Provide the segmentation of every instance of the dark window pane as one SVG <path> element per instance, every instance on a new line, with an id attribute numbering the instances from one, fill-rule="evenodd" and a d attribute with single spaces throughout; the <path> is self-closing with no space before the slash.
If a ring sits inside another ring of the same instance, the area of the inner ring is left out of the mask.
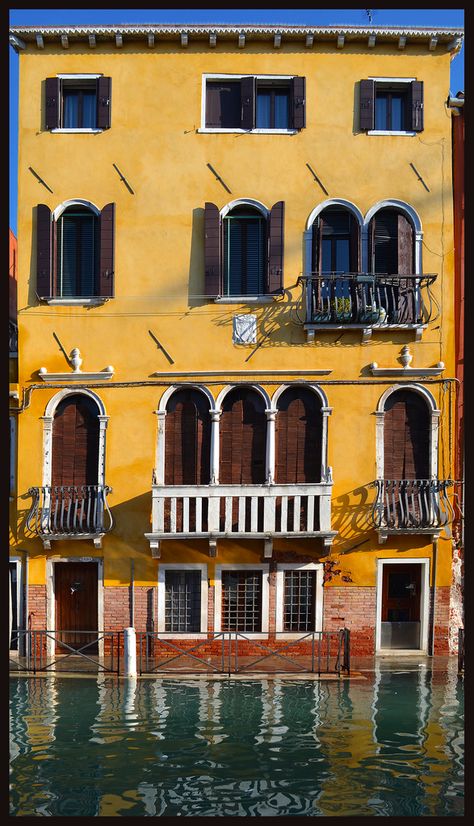
<path id="1" fill-rule="evenodd" d="M 96 128 L 96 96 L 95 91 L 91 90 L 89 91 L 84 91 L 82 97 L 83 110 L 82 111 L 82 128 Z"/>
<path id="2" fill-rule="evenodd" d="M 257 94 L 256 113 L 256 128 L 271 128 L 271 94 L 270 90 L 262 91 L 264 90 L 259 90 Z"/>
<path id="3" fill-rule="evenodd" d="M 284 598 L 283 631 L 304 632 L 315 630 L 316 571 L 298 571 L 284 571 Z"/>
<path id="4" fill-rule="evenodd" d="M 197 632 L 201 631 L 200 624 L 201 598 L 201 575 L 199 571 L 166 571 L 165 576 L 165 632 Z"/>
<path id="5" fill-rule="evenodd" d="M 322 263 L 321 270 L 323 273 L 327 273 L 332 272 L 332 244 L 330 239 L 323 238 L 322 245 Z"/>
<path id="6" fill-rule="evenodd" d="M 338 272 L 346 273 L 350 271 L 350 256 L 349 239 L 336 239 L 336 255 L 335 270 Z"/>
<path id="7" fill-rule="evenodd" d="M 377 92 L 376 96 L 375 107 L 375 130 L 387 130 L 387 112 L 388 104 L 387 95 Z"/>
<path id="8" fill-rule="evenodd" d="M 265 220 L 261 214 L 251 213 L 238 214 L 234 212 L 224 219 L 225 270 L 224 275 L 225 295 L 257 295 L 263 293 L 266 260 L 265 253 Z"/>
<path id="9" fill-rule="evenodd" d="M 244 633 L 257 632 L 261 631 L 261 609 L 262 573 L 258 571 L 222 571 L 222 631 L 238 631 Z"/>
<path id="10" fill-rule="evenodd" d="M 63 128 L 78 128 L 79 95 L 78 91 L 68 90 L 64 90 L 63 97 Z"/>
<path id="11" fill-rule="evenodd" d="M 403 131 L 405 128 L 403 115 L 404 111 L 403 102 L 403 97 L 399 95 L 392 94 L 391 101 L 391 130 L 396 131 Z"/>
<path id="12" fill-rule="evenodd" d="M 64 297 L 71 296 L 92 297 L 96 292 L 96 281 L 98 246 L 98 222 L 96 216 L 87 210 L 81 211 L 65 211 L 58 221 L 58 273 L 57 294 Z"/>
<path id="13" fill-rule="evenodd" d="M 275 107 L 274 128 L 279 129 L 284 129 L 288 128 L 289 122 L 289 93 L 285 90 L 277 90 L 275 93 Z"/>

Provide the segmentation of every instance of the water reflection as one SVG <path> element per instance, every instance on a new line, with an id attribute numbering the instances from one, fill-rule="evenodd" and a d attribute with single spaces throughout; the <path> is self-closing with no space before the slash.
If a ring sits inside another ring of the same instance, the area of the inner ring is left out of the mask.
<path id="1" fill-rule="evenodd" d="M 11 815 L 154 816 L 384 815 L 463 815 L 463 686 L 454 673 L 438 674 L 422 668 L 402 673 L 379 670 L 360 681 L 252 680 L 118 680 L 102 674 L 97 680 L 59 677 L 11 679 Z"/>

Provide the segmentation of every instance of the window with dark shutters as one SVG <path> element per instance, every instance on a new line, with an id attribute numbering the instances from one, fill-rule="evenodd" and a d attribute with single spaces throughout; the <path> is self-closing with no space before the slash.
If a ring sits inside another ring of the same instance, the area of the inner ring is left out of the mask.
<path id="1" fill-rule="evenodd" d="M 372 219 L 369 236 L 370 244 L 370 258 L 372 265 L 372 272 L 390 275 L 412 275 L 415 269 L 414 252 L 414 232 L 412 224 L 406 215 L 394 208 L 387 208 L 379 211 Z M 381 306 L 385 308 L 388 320 L 394 323 L 413 323 L 417 316 L 416 288 L 412 279 L 390 279 L 385 286 L 382 279 L 378 279 L 376 288 Z"/>
<path id="2" fill-rule="evenodd" d="M 57 77 L 45 78 L 45 129 L 50 131 L 56 129 L 108 129 L 111 125 L 111 99 L 112 81 L 110 77 L 101 76 L 95 79 L 89 79 L 80 76 L 62 79 Z"/>
<path id="3" fill-rule="evenodd" d="M 74 204 L 66 208 L 56 221 L 52 221 L 49 207 L 40 203 L 37 208 L 37 241 L 36 246 L 37 268 L 37 294 L 40 299 L 63 298 L 73 298 L 114 297 L 114 267 L 115 203 L 105 205 L 99 216 L 91 209 L 81 204 Z"/>
<path id="4" fill-rule="evenodd" d="M 265 482 L 266 415 L 264 400 L 255 390 L 247 388 L 235 388 L 226 395 L 223 403 L 220 424 L 220 472 L 219 477 L 221 484 L 261 484 Z"/>
<path id="5" fill-rule="evenodd" d="M 221 261 L 220 248 L 221 243 L 220 236 L 221 231 L 219 209 L 215 204 L 206 201 L 204 213 L 204 246 L 205 268 L 205 285 L 204 292 L 206 296 L 215 297 L 222 293 Z"/>
<path id="6" fill-rule="evenodd" d="M 269 220 L 269 243 L 268 262 L 267 293 L 280 293 L 283 289 L 283 265 L 284 243 L 284 201 L 278 201 L 271 209 Z"/>
<path id="7" fill-rule="evenodd" d="M 235 208 L 226 215 L 223 222 L 224 266 L 224 295 L 262 295 L 265 291 L 267 262 L 266 249 L 266 220 L 259 210 L 242 205 Z"/>
<path id="8" fill-rule="evenodd" d="M 429 459 L 430 441 L 430 414 L 426 403 L 416 391 L 402 389 L 394 392 L 389 396 L 385 404 L 384 419 L 384 478 L 392 480 L 415 479 L 428 479 L 430 475 Z"/>
<path id="9" fill-rule="evenodd" d="M 165 485 L 192 485 L 209 484 L 210 478 L 210 440 L 211 426 L 208 401 L 200 391 L 189 389 L 184 389 L 174 392 L 170 399 L 167 406 L 165 445 Z"/>
<path id="10" fill-rule="evenodd" d="M 206 79 L 205 122 L 205 129 L 242 129 L 247 131 L 260 130 L 302 130 L 306 124 L 305 77 L 282 78 L 274 79 L 270 76 L 245 76 L 236 80 L 226 79 Z"/>
<path id="11" fill-rule="evenodd" d="M 276 450 L 275 481 L 281 484 L 295 484 L 320 482 L 322 465 L 322 427 L 321 400 L 316 394 L 307 388 L 297 387 L 285 390 L 278 400 L 278 413 L 276 417 Z"/>
<path id="12" fill-rule="evenodd" d="M 72 394 L 58 404 L 53 422 L 52 465 L 52 486 L 87 485 L 96 485 L 98 481 L 99 433 L 98 407 L 93 400 L 83 394 Z"/>
<path id="13" fill-rule="evenodd" d="M 388 132 L 418 132 L 423 130 L 424 126 L 423 112 L 424 108 L 423 93 L 423 81 L 417 81 L 406 82 L 398 80 L 387 79 L 376 81 L 371 79 L 359 81 L 359 124 L 361 130 Z"/>

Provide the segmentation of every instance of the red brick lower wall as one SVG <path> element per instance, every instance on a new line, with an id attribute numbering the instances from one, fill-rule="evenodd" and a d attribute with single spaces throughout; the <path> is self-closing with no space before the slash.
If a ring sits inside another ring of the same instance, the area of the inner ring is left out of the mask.
<path id="1" fill-rule="evenodd" d="M 324 588 L 323 617 L 323 629 L 329 631 L 337 630 L 343 627 L 350 629 L 350 642 L 351 656 L 366 656 L 375 654 L 376 595 L 376 587 L 351 587 L 347 586 L 339 587 L 333 586 Z"/>
<path id="2" fill-rule="evenodd" d="M 335 632 L 344 627 L 351 631 L 351 656 L 370 656 L 375 653 L 376 587 L 338 586 L 325 586 L 323 597 L 323 630 Z M 129 626 L 131 621 L 131 591 L 129 587 L 105 587 L 103 591 L 103 606 L 104 630 L 118 632 Z M 137 632 L 156 631 L 157 603 L 157 587 L 134 586 L 134 624 Z M 436 591 L 434 619 L 434 654 L 449 654 L 450 587 L 438 587 Z M 275 639 L 276 581 L 275 571 L 270 569 L 269 610 L 269 633 L 267 638 L 257 642 L 275 648 L 286 646 L 288 655 L 307 654 L 311 653 L 311 641 L 289 645 L 287 640 Z M 28 585 L 28 611 L 32 629 L 47 629 L 47 598 L 45 585 Z M 256 642 L 242 640 L 238 641 L 241 655 L 256 655 L 265 653 Z M 214 586 L 208 589 L 208 633 L 214 633 Z M 221 650 L 221 641 L 203 643 L 199 648 L 200 654 L 207 653 L 219 656 Z M 177 640 L 176 644 L 188 648 L 198 644 L 199 640 Z M 430 617 L 432 618 L 433 594 L 431 590 L 430 599 Z M 432 620 L 430 620 L 429 639 L 432 633 Z M 335 640 L 331 645 L 331 654 L 334 653 Z"/>

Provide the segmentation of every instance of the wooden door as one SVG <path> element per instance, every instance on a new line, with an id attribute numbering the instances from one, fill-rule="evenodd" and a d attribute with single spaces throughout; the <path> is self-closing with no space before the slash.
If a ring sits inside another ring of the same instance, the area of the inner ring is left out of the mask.
<path id="1" fill-rule="evenodd" d="M 73 394 L 65 399 L 58 405 L 53 422 L 52 484 L 52 486 L 71 486 L 96 485 L 98 481 L 98 454 L 99 432 L 98 410 L 94 401 L 85 395 L 79 394 Z"/>
<path id="2" fill-rule="evenodd" d="M 429 467 L 430 419 L 429 412 L 425 401 L 415 392 L 408 390 L 398 390 L 389 396 L 385 405 L 384 424 L 384 478 L 393 480 L 412 479 L 429 479 Z"/>
<path id="3" fill-rule="evenodd" d="M 98 635 L 98 567 L 96 562 L 74 562 L 55 562 L 55 596 L 56 610 L 55 627 L 57 631 L 72 632 L 70 633 L 58 634 L 58 638 L 74 649 L 78 649 L 96 639 Z M 84 653 L 89 655 L 98 652 L 98 646 L 95 642 L 85 649 Z M 66 654 L 69 650 L 57 645 L 56 652 Z"/>
<path id="4" fill-rule="evenodd" d="M 382 622 L 420 622 L 421 569 L 421 565 L 415 564 L 384 564 L 383 569 L 382 612 Z"/>

